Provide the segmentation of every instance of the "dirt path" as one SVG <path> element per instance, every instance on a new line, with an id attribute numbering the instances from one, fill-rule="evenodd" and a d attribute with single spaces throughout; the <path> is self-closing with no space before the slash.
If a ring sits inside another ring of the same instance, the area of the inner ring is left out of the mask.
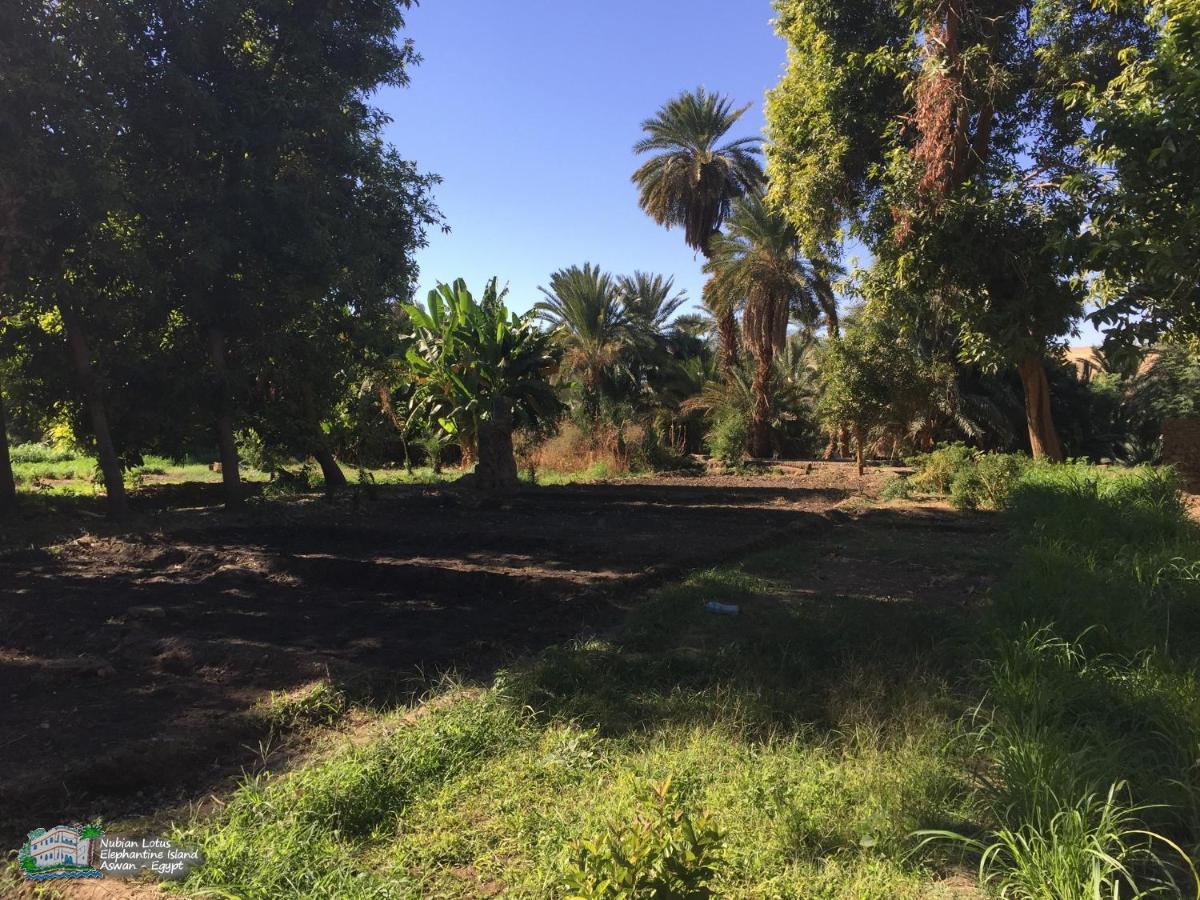
<path id="1" fill-rule="evenodd" d="M 276 501 L 231 518 L 208 509 L 165 514 L 122 536 L 85 536 L 57 552 L 0 560 L 0 771 L 0 840 L 9 845 L 31 827 L 65 819 L 136 813 L 203 793 L 253 760 L 265 724 L 249 711 L 266 696 L 328 677 L 357 697 L 393 695 L 444 669 L 484 676 L 506 659 L 611 623 L 647 583 L 736 555 L 797 529 L 822 526 L 821 516 L 857 491 L 873 491 L 881 476 L 861 482 L 842 465 L 819 464 L 807 476 L 660 478 L 605 484 L 537 488 L 499 507 L 481 507 L 445 488 L 395 489 L 368 501 Z"/>

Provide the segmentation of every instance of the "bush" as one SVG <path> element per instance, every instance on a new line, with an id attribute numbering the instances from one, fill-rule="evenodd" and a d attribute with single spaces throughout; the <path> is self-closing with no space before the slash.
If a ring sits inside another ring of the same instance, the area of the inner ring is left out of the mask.
<path id="1" fill-rule="evenodd" d="M 651 786 L 650 810 L 636 814 L 633 822 L 611 825 L 606 834 L 574 843 L 564 878 L 566 896 L 575 900 L 613 900 L 631 897 L 666 897 L 694 900 L 713 896 L 708 884 L 716 874 L 723 837 L 705 812 L 693 817 L 682 809 L 669 779 Z"/>
<path id="2" fill-rule="evenodd" d="M 737 466 L 743 461 L 749 436 L 749 419 L 743 414 L 735 413 L 726 416 L 715 423 L 706 438 L 705 443 L 711 454 L 726 465 Z"/>
<path id="3" fill-rule="evenodd" d="M 1032 461 L 1022 455 L 993 453 L 989 454 L 978 454 L 955 474 L 950 486 L 949 497 L 952 504 L 959 509 L 975 509 L 981 507 L 1002 509 Z"/>
<path id="4" fill-rule="evenodd" d="M 882 499 L 900 499 L 920 495 L 946 496 L 957 509 L 1002 508 L 1033 462 L 1022 454 L 984 453 L 956 442 L 916 457 L 911 461 L 917 472 L 893 482 L 885 488 Z"/>

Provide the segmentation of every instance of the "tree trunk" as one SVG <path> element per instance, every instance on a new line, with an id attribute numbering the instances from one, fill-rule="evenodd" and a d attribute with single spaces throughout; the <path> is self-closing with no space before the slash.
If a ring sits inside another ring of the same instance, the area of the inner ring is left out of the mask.
<path id="1" fill-rule="evenodd" d="M 240 479 L 238 451 L 235 437 L 224 333 L 217 327 L 211 326 L 208 332 L 210 359 L 215 377 L 217 396 L 217 415 L 215 424 L 219 450 L 225 494 L 225 504 L 227 508 L 237 507 L 242 501 L 242 488 Z"/>
<path id="2" fill-rule="evenodd" d="M 837 453 L 838 457 L 844 459 L 849 456 L 850 448 L 850 431 L 844 424 L 838 428 L 837 435 Z"/>
<path id="3" fill-rule="evenodd" d="M 1048 459 L 1052 461 L 1062 461 L 1064 457 L 1052 417 L 1048 379 L 1043 361 L 1038 357 L 1030 357 L 1020 362 L 1018 368 L 1024 389 L 1026 416 L 1032 455 L 1036 459 Z"/>
<path id="4" fill-rule="evenodd" d="M 92 365 L 90 348 L 84 334 L 81 320 L 75 312 L 63 304 L 59 308 L 66 332 L 72 361 L 83 390 L 97 446 L 98 460 L 105 486 L 108 513 L 111 518 L 120 519 L 127 515 L 128 507 L 123 478 L 123 468 L 112 440 L 102 388 Z"/>
<path id="5" fill-rule="evenodd" d="M 718 348 L 718 363 L 721 372 L 727 374 L 737 366 L 739 359 L 739 335 L 735 310 L 731 309 L 716 316 L 717 324 Z M 712 257 L 711 243 L 713 238 L 719 234 L 719 229 L 714 229 L 710 234 L 700 249 L 706 260 L 711 261 Z"/>
<path id="6" fill-rule="evenodd" d="M 497 494 L 515 493 L 519 486 L 519 480 L 512 439 L 513 425 L 511 402 L 501 398 L 496 401 L 491 419 L 479 422 L 477 438 L 477 450 L 478 460 L 474 475 L 476 488 L 483 492 Z"/>
<path id="7" fill-rule="evenodd" d="M 717 325 L 719 348 L 719 364 L 722 372 L 727 373 L 733 370 L 738 365 L 739 357 L 739 338 L 737 321 L 734 310 L 731 310 L 718 316 Z"/>
<path id="8" fill-rule="evenodd" d="M 339 490 L 347 487 L 348 482 L 346 477 L 326 443 L 322 440 L 316 445 L 313 454 L 322 471 L 327 491 Z"/>
<path id="9" fill-rule="evenodd" d="M 856 425 L 854 429 L 856 458 L 858 475 L 862 477 L 865 471 L 865 458 L 864 435 L 862 427 Z"/>
<path id="10" fill-rule="evenodd" d="M 17 501 L 15 479 L 12 471 L 6 427 L 6 417 L 2 389 L 0 387 L 0 516 L 12 512 L 16 509 Z"/>
<path id="11" fill-rule="evenodd" d="M 770 420 L 772 377 L 772 354 L 768 350 L 761 352 L 757 357 L 753 386 L 754 404 L 752 413 L 750 435 L 750 455 L 758 460 L 768 458 L 772 454 L 770 427 Z"/>

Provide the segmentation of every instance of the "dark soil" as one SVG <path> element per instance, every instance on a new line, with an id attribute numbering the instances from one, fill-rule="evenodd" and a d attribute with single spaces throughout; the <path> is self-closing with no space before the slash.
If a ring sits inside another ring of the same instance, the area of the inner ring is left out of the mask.
<path id="1" fill-rule="evenodd" d="M 612 623 L 652 581 L 721 561 L 805 527 L 822 526 L 822 514 L 880 479 L 861 481 L 845 465 L 819 464 L 810 473 L 786 477 L 654 478 L 602 484 L 530 488 L 501 505 L 483 505 L 454 488 L 382 488 L 370 498 L 355 490 L 340 498 L 260 501 L 234 516 L 209 506 L 175 511 L 143 498 L 140 519 L 122 531 L 98 528 L 53 551 L 31 550 L 0 557 L 0 844 L 15 847 L 27 829 L 63 821 L 124 816 L 204 794 L 255 759 L 269 727 L 252 709 L 266 696 L 328 678 L 355 698 L 382 703 L 419 691 L 440 671 L 483 677 L 510 658 Z"/>

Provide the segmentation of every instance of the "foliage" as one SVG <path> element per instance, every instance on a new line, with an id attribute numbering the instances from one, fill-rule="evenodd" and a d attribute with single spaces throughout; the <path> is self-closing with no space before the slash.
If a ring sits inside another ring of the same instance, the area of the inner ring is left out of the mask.
<path id="1" fill-rule="evenodd" d="M 1196 616 L 1200 540 L 1180 501 L 1177 481 L 1168 470 L 1107 471 L 1077 463 L 1069 465 L 1030 464 L 1008 496 L 1005 516 L 1018 553 L 992 596 L 996 644 L 983 675 L 989 698 L 971 717 L 965 756 L 989 760 L 977 773 L 979 809 L 996 824 L 981 838 L 937 834 L 979 854 L 981 878 L 1013 897 L 1188 896 L 1200 886 L 1192 861 L 1200 826 L 1197 785 L 1200 715 L 1194 665 L 1200 654 L 1200 620 Z"/>
<path id="2" fill-rule="evenodd" d="M 736 466 L 741 464 L 745 458 L 750 432 L 749 420 L 743 412 L 730 412 L 714 420 L 706 438 L 706 444 L 712 456 L 729 466 Z"/>
<path id="3" fill-rule="evenodd" d="M 945 355 L 992 370 L 1013 366 L 1021 370 L 1033 454 L 1060 458 L 1042 359 L 1080 311 L 1083 292 L 1074 242 L 1089 214 L 1066 185 L 1085 166 L 1076 145 L 1089 131 L 1087 116 L 1059 101 L 1066 84 L 1106 85 L 1117 72 L 1118 53 L 1145 30 L 1111 7 L 1054 0 L 958 0 L 916 5 L 900 2 L 835 3 L 780 0 L 779 31 L 790 41 L 789 69 L 768 104 L 773 197 L 811 248 L 825 248 L 845 224 L 871 249 L 874 260 L 861 288 L 870 306 L 908 334 L 939 333 Z"/>
<path id="4" fill-rule="evenodd" d="M 820 252 L 834 242 L 844 221 L 856 219 L 874 188 L 871 169 L 886 151 L 890 115 L 901 103 L 901 88 L 887 66 L 893 56 L 905 48 L 904 14 L 897 4 L 875 0 L 798 2 L 787 0 L 775 4 L 779 14 L 775 28 L 788 44 L 788 65 L 778 85 L 768 93 L 766 112 L 768 124 L 767 156 L 770 172 L 770 199 L 793 221 L 808 253 Z"/>
<path id="5" fill-rule="evenodd" d="M 758 160 L 758 139 L 747 137 L 721 143 L 749 106 L 734 110 L 729 99 L 702 89 L 686 91 L 662 106 L 655 116 L 641 123 L 646 136 L 634 146 L 635 154 L 655 154 L 633 173 L 633 181 L 638 186 L 640 207 L 659 224 L 668 227 L 683 226 L 686 245 L 711 258 L 713 239 L 732 213 L 734 200 L 760 194 L 767 181 Z M 733 305 L 738 298 L 706 289 L 702 300 L 715 318 L 721 366 L 726 371 L 738 361 L 738 334 Z"/>
<path id="6" fill-rule="evenodd" d="M 479 423 L 494 418 L 498 403 L 511 405 L 515 426 L 534 427 L 557 416 L 559 403 L 548 382 L 558 363 L 549 335 L 536 328 L 531 315 L 520 316 L 507 310 L 495 278 L 486 287 L 481 300 L 477 302 L 461 278 L 452 285 L 443 284 L 429 293 L 425 309 L 412 304 L 404 307 L 412 327 L 404 363 L 416 389 L 412 401 L 413 412 L 470 448 L 479 431 Z"/>
<path id="7" fill-rule="evenodd" d="M 663 334 L 677 312 L 688 300 L 686 291 L 674 289 L 674 277 L 665 278 L 661 275 L 639 271 L 630 276 L 623 276 L 618 281 L 628 322 L 644 338 L 654 339 Z"/>
<path id="8" fill-rule="evenodd" d="M 1102 326 L 1109 326 L 1111 339 L 1145 345 L 1167 335 L 1195 344 L 1200 338 L 1200 275 L 1196 239 L 1200 229 L 1200 196 L 1194 174 L 1200 166 L 1200 11 L 1191 0 L 1116 0 L 1100 5 L 1104 9 L 1144 17 L 1147 30 L 1153 34 L 1153 45 L 1133 43 L 1121 50 L 1119 74 L 1106 84 L 1073 83 L 1064 87 L 1063 100 L 1086 115 L 1095 126 L 1079 144 L 1098 172 L 1074 177 L 1070 186 L 1090 206 L 1088 261 L 1102 276 L 1092 282 L 1093 294 L 1102 304 L 1092 318 Z"/>
<path id="9" fill-rule="evenodd" d="M 938 448 L 932 452 L 914 457 L 911 462 L 916 471 L 910 476 L 899 479 L 888 486 L 885 495 L 889 498 L 935 495 L 947 496 L 957 509 L 1002 509 L 1031 465 L 1029 458 L 1023 454 L 984 453 L 960 443 L 953 443 Z"/>
<path id="10" fill-rule="evenodd" d="M 759 192 L 765 181 L 758 159 L 757 138 L 747 137 L 720 143 L 748 108 L 734 109 L 729 99 L 700 88 L 684 92 L 662 106 L 655 116 L 641 123 L 646 136 L 633 147 L 637 154 L 655 154 L 632 175 L 639 192 L 639 204 L 659 225 L 683 227 L 687 246 L 706 253 L 711 238 L 731 212 L 734 199 Z"/>
<path id="11" fill-rule="evenodd" d="M 819 267 L 800 257 L 798 237 L 791 225 L 756 195 L 735 201 L 727 232 L 711 242 L 711 259 L 705 268 L 712 276 L 705 295 L 726 310 L 742 306 L 741 335 L 755 362 L 750 442 L 752 455 L 764 457 L 771 451 L 770 416 L 773 404 L 775 355 L 786 347 L 788 321 L 794 313 L 812 331 L 819 311 L 827 300 L 836 306 L 831 297 L 827 298 Z"/>
<path id="12" fill-rule="evenodd" d="M 565 896 L 577 900 L 609 900 L 639 896 L 679 898 L 683 900 L 700 900 L 714 896 L 708 886 L 720 863 L 721 833 L 711 822 L 710 814 L 703 812 L 695 816 L 684 810 L 669 778 L 650 787 L 652 794 L 650 811 L 637 813 L 632 822 L 610 825 L 608 833 L 574 843 L 564 879 Z"/>
<path id="13" fill-rule="evenodd" d="M 800 332 L 790 337 L 782 353 L 775 356 L 769 403 L 768 422 L 773 453 L 785 457 L 797 457 L 816 451 L 816 404 L 819 391 L 817 366 L 820 349 L 810 334 Z M 698 385 L 698 389 L 679 406 L 682 413 L 702 412 L 710 425 L 734 419 L 747 420 L 747 411 L 753 408 L 755 397 L 753 374 L 742 364 L 726 373 L 723 379 L 709 378 Z M 737 451 L 730 445 L 728 453 L 721 456 L 731 462 L 741 459 L 747 447 Z"/>
<path id="14" fill-rule="evenodd" d="M 0 291 L 6 316 L 0 329 L 6 397 L 21 434 L 33 439 L 66 422 L 81 449 L 99 454 L 111 502 L 120 487 L 120 471 L 149 451 L 176 457 L 208 448 L 214 420 L 229 450 L 237 429 L 253 429 L 280 454 L 305 455 L 329 444 L 334 408 L 394 338 L 394 309 L 415 285 L 414 252 L 440 218 L 428 195 L 437 179 L 424 175 L 381 140 L 386 118 L 367 101 L 380 85 L 403 85 L 418 56 L 400 36 L 409 2 L 358 5 L 219 2 L 195 5 L 19 2 L 4 6 L 0 43 L 6 77 L 0 88 Z"/>
<path id="15" fill-rule="evenodd" d="M 929 384 L 929 372 L 920 368 L 918 356 L 910 350 L 903 337 L 886 321 L 868 309 L 864 315 L 849 323 L 843 336 L 829 340 L 823 348 L 820 366 L 822 388 L 817 408 L 818 417 L 827 428 L 852 427 L 863 431 L 890 426 L 905 426 L 913 417 L 913 398 L 926 399 L 934 393 Z"/>
<path id="16" fill-rule="evenodd" d="M 611 393 L 615 384 L 628 375 L 624 353 L 631 339 L 629 314 L 619 280 L 586 262 L 583 267 L 573 266 L 551 274 L 549 288 L 539 288 L 544 297 L 534 307 L 537 317 L 553 327 L 556 338 L 564 348 L 563 366 L 565 372 L 580 378 L 589 410 L 595 414 L 603 391 Z"/>
<path id="17" fill-rule="evenodd" d="M 10 448 L 10 458 L 14 465 L 24 464 L 57 463 L 71 461 L 77 457 L 77 452 L 67 447 L 55 447 L 38 443 L 28 443 L 14 446 Z"/>

